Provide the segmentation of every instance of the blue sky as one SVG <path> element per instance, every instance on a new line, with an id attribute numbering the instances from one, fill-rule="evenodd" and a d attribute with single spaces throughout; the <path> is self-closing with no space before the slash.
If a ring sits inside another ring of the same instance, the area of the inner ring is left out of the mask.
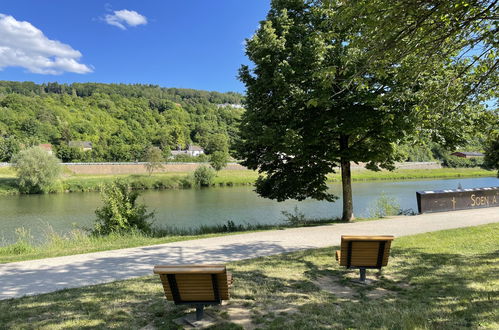
<path id="1" fill-rule="evenodd" d="M 269 7 L 269 0 L 187 0 L 99 1 L 95 0 L 79 1 L 1 0 L 0 9 L 0 80 L 33 81 L 37 83 L 55 81 L 63 83 L 81 82 L 129 83 L 155 84 L 166 87 L 190 88 L 207 90 L 244 92 L 244 86 L 236 77 L 239 66 L 249 62 L 245 56 L 243 42 L 256 31 L 259 21 L 264 19 Z"/>

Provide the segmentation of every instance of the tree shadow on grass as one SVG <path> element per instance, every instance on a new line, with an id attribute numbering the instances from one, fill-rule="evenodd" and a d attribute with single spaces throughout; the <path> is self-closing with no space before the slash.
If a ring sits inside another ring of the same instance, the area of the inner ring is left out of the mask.
<path id="1" fill-rule="evenodd" d="M 455 328 L 487 326 L 494 323 L 494 314 L 498 307 L 499 297 L 497 289 L 492 287 L 492 281 L 497 273 L 498 252 L 466 256 L 450 253 L 430 253 L 415 249 L 394 249 L 392 257 L 375 285 L 366 287 L 352 286 L 359 294 L 357 301 L 339 301 L 333 293 L 323 291 L 312 282 L 319 276 L 330 276 L 349 283 L 347 275 L 352 271 L 339 267 L 333 256 L 334 248 L 323 249 L 280 254 L 282 255 L 241 261 L 228 266 L 233 271 L 235 280 L 232 291 L 232 300 L 251 310 L 252 319 L 257 326 L 265 328 L 314 329 L 337 327 L 370 328 Z M 50 327 L 79 328 L 139 328 L 149 324 L 159 328 L 176 328 L 172 320 L 186 314 L 188 307 L 166 302 L 160 282 L 156 275 L 148 277 L 76 289 L 70 289 L 33 297 L 0 301 L 0 324 L 6 328 L 31 328 Z M 247 256 L 262 249 L 270 253 L 282 252 L 282 246 L 265 245 L 224 247 L 223 252 L 233 257 Z M 365 293 L 378 287 L 393 291 L 389 297 L 371 298 Z M 98 274 L 92 264 L 92 268 L 80 268 L 71 271 L 81 271 L 81 276 L 90 276 Z M 163 260 L 182 262 L 178 250 L 176 255 L 165 256 Z M 149 256 L 142 260 L 152 267 L 157 257 Z M 213 251 L 199 258 L 215 257 L 220 254 Z M 219 327 L 232 328 L 228 322 L 220 321 Z M 401 282 L 411 286 L 400 287 Z M 214 307 L 213 312 L 224 310 Z M 108 260 L 101 260 L 103 266 Z"/>
<path id="2" fill-rule="evenodd" d="M 0 301 L 0 324 L 7 329 L 16 328 L 95 328 L 118 328 L 127 329 L 143 327 L 151 322 L 155 322 L 168 328 L 175 328 L 171 320 L 182 315 L 184 307 L 178 307 L 171 304 L 165 304 L 165 300 L 160 283 L 157 278 L 152 276 L 145 278 L 74 289 L 69 289 L 43 295 Z"/>
<path id="3" fill-rule="evenodd" d="M 39 260 L 32 261 L 27 267 L 24 263 L 16 263 L 0 265 L 0 299 L 25 295 L 44 293 L 62 289 L 109 282 L 147 275 L 151 274 L 153 266 L 162 264 L 215 263 L 225 263 L 230 261 L 257 257 L 263 255 L 279 254 L 290 250 L 276 243 L 269 241 L 245 243 L 232 243 L 210 248 L 188 246 L 189 243 L 182 243 L 160 246 L 134 248 L 127 251 L 118 250 L 96 255 L 81 255 L 55 258 L 50 260 L 51 264 L 44 264 L 49 261 Z"/>
<path id="4" fill-rule="evenodd" d="M 479 327 L 494 324 L 494 315 L 499 307 L 499 292 L 492 282 L 497 273 L 499 251 L 465 257 L 459 254 L 445 253 L 429 253 L 414 249 L 398 249 L 393 253 L 398 256 L 392 259 L 376 283 L 370 286 L 360 286 L 350 284 L 358 293 L 359 300 L 328 305 L 317 303 L 310 303 L 301 307 L 302 315 L 291 315 L 288 324 L 290 328 L 308 328 L 315 324 L 317 328 L 332 326 L 370 328 L 446 328 Z M 351 271 L 345 270 L 336 265 L 331 269 L 318 271 L 323 276 L 328 274 L 343 283 L 347 283 L 348 275 Z M 368 292 L 379 288 L 383 288 L 392 291 L 392 295 L 376 298 L 369 298 Z M 306 275 L 312 278 L 317 274 L 316 267 L 312 265 Z M 323 320 L 335 320 L 327 324 Z M 337 320 L 342 320 L 341 325 L 337 324 Z M 401 284 L 411 284 L 408 286 L 401 286 Z"/>

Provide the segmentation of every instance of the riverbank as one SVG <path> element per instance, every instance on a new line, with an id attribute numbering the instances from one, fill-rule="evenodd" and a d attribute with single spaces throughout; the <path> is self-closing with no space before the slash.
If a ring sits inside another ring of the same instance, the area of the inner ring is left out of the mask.
<path id="1" fill-rule="evenodd" d="M 80 254 L 162 244 L 230 235 L 234 235 L 261 231 L 282 230 L 292 228 L 325 225 L 346 222 L 339 219 L 302 219 L 298 213 L 288 215 L 288 221 L 278 224 L 271 225 L 261 224 L 234 224 L 231 220 L 224 224 L 210 225 L 205 225 L 195 228 L 184 228 L 170 227 L 154 228 L 152 233 L 146 234 L 140 232 L 122 233 L 114 233 L 107 236 L 91 236 L 87 231 L 80 229 L 74 229 L 65 235 L 55 232 L 49 225 L 44 231 L 44 237 L 39 244 L 35 241 L 28 230 L 22 227 L 16 229 L 16 242 L 5 246 L 0 246 L 0 264 L 14 262 Z M 357 219 L 351 223 L 377 219 Z"/>
<path id="2" fill-rule="evenodd" d="M 359 275 L 357 270 L 347 270 L 336 263 L 332 253 L 338 246 L 301 251 L 229 263 L 227 267 L 233 273 L 234 283 L 231 289 L 231 300 L 223 306 L 208 307 L 208 311 L 217 317 L 217 328 L 231 329 L 243 326 L 267 329 L 285 328 L 289 329 L 342 328 L 497 328 L 499 324 L 495 314 L 499 306 L 496 293 L 497 253 L 495 243 L 499 227 L 496 223 L 482 226 L 449 230 L 397 238 L 393 244 L 389 263 L 373 285 L 361 286 L 353 284 L 350 279 Z M 33 296 L 0 301 L 0 323 L 9 328 L 35 328 L 102 327 L 123 329 L 136 328 L 178 328 L 172 321 L 191 310 L 189 306 L 166 302 L 159 277 L 152 275 L 144 277 Z M 376 271 L 368 271 L 368 276 L 373 276 Z M 43 283 L 44 278 L 32 278 Z M 77 270 L 84 272 L 88 269 L 84 267 Z M 80 280 L 82 276 L 77 276 L 72 280 Z M 150 274 L 153 263 L 147 268 Z"/>
<path id="3" fill-rule="evenodd" d="M 127 175 L 75 175 L 66 171 L 64 177 L 52 187 L 50 193 L 73 192 L 92 192 L 99 191 L 101 185 L 119 178 L 127 181 L 133 189 L 143 190 L 150 189 L 182 189 L 194 187 L 192 176 L 192 172 L 155 173 L 150 176 L 137 174 Z M 495 172 L 477 168 L 463 168 L 457 169 L 447 168 L 439 169 L 399 169 L 392 172 L 388 171 L 375 172 L 364 170 L 352 170 L 352 181 L 398 180 L 436 179 L 481 177 L 496 176 Z M 258 177 L 258 172 L 249 170 L 221 170 L 217 175 L 212 186 L 252 185 Z M 18 194 L 17 183 L 13 169 L 0 167 L 0 195 L 13 195 Z M 341 175 L 337 173 L 328 175 L 328 182 L 334 183 L 341 182 Z"/>

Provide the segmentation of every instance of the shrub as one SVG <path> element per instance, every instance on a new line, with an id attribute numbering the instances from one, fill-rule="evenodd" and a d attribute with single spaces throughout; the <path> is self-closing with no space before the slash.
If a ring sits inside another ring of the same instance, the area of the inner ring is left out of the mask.
<path id="1" fill-rule="evenodd" d="M 303 213 L 299 211 L 297 206 L 295 206 L 293 210 L 293 213 L 286 211 L 281 211 L 281 214 L 284 215 L 285 219 L 284 220 L 287 225 L 292 226 L 299 226 L 307 224 L 309 222 L 306 218 L 306 217 Z"/>
<path id="2" fill-rule="evenodd" d="M 377 199 L 375 207 L 371 211 L 371 216 L 377 218 L 384 218 L 382 217 L 397 215 L 401 213 L 401 209 L 399 204 L 395 198 L 389 197 L 383 192 L 380 197 Z"/>
<path id="3" fill-rule="evenodd" d="M 444 167 L 455 168 L 470 168 L 479 167 L 483 165 L 483 158 L 467 158 L 459 157 L 451 155 L 444 155 L 442 159 L 442 164 Z"/>
<path id="4" fill-rule="evenodd" d="M 195 170 L 194 175 L 194 181 L 196 185 L 201 186 L 209 186 L 213 184 L 214 179 L 216 175 L 215 171 L 211 168 L 204 165 L 202 165 Z"/>
<path id="5" fill-rule="evenodd" d="M 36 193 L 47 192 L 61 174 L 61 167 L 60 162 L 57 158 L 38 147 L 31 147 L 20 152 L 12 158 L 12 162 L 17 172 L 18 179 L 18 185 L 20 193 Z"/>
<path id="6" fill-rule="evenodd" d="M 144 165 L 146 169 L 150 176 L 154 171 L 155 170 L 159 170 L 163 168 L 164 157 L 160 148 L 151 146 L 146 151 L 145 158 L 146 164 Z"/>
<path id="7" fill-rule="evenodd" d="M 492 133 L 489 139 L 486 143 L 485 150 L 484 167 L 488 169 L 497 169 L 497 176 L 499 179 L 499 130 Z"/>
<path id="8" fill-rule="evenodd" d="M 112 233 L 117 233 L 138 231 L 143 233 L 147 233 L 151 232 L 151 225 L 147 220 L 154 217 L 154 213 L 148 213 L 145 204 L 137 204 L 137 199 L 140 194 L 136 191 L 132 191 L 130 186 L 125 181 L 117 180 L 109 184 L 102 186 L 101 190 L 101 194 L 104 206 L 95 211 L 97 219 L 91 234 L 98 235 L 108 235 Z"/>
<path id="9" fill-rule="evenodd" d="M 222 169 L 227 165 L 228 159 L 228 153 L 226 152 L 220 151 L 216 151 L 210 155 L 210 164 L 216 171 L 220 171 Z"/>

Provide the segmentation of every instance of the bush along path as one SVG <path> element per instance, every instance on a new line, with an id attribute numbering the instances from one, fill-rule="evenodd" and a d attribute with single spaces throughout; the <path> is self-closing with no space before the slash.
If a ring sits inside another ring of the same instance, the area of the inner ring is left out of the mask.
<path id="1" fill-rule="evenodd" d="M 4 264 L 0 264 L 0 299 L 4 299 L 50 292 L 66 288 L 72 288 L 126 279 L 150 274 L 154 264 L 212 263 L 227 262 L 277 254 L 299 250 L 338 245 L 342 234 L 359 235 L 393 235 L 397 237 L 433 231 L 499 222 L 499 213 L 496 208 L 481 209 L 429 214 L 414 216 L 403 216 L 382 220 L 352 223 L 337 224 L 329 226 L 307 227 L 218 237 L 170 243 L 159 245 L 36 260 Z"/>

